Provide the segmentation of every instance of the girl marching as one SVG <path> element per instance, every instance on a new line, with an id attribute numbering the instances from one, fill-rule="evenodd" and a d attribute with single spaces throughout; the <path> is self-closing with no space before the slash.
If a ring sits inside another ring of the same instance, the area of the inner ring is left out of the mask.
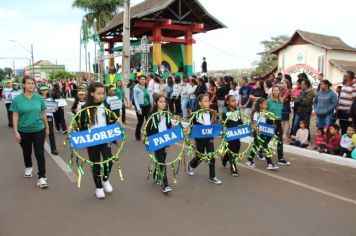
<path id="1" fill-rule="evenodd" d="M 53 111 L 49 111 L 47 106 L 46 113 L 47 111 L 47 117 L 49 129 L 49 137 L 51 152 L 51 154 L 56 155 L 58 155 L 59 154 L 57 150 L 56 145 L 54 130 L 53 119 L 54 121 L 53 115 Z M 45 102 L 48 102 L 55 103 L 54 99 L 53 98 L 49 96 L 49 88 L 46 86 L 40 86 L 39 90 L 41 95 Z"/>
<path id="2" fill-rule="evenodd" d="M 240 114 L 232 114 L 232 113 L 237 111 L 236 106 L 237 108 L 237 100 L 235 96 L 233 95 L 228 95 L 226 99 L 226 108 L 223 114 L 223 120 L 225 121 L 226 127 L 227 128 L 235 127 L 239 125 L 243 124 L 240 117 L 239 118 Z M 228 151 L 222 159 L 222 165 L 225 167 L 228 161 L 230 164 L 230 172 L 233 177 L 238 177 L 239 175 L 236 164 L 234 161 L 233 155 L 229 152 Z M 231 152 L 235 154 L 238 154 L 240 150 L 240 146 L 241 144 L 239 139 L 234 140 L 228 141 L 228 147 Z"/>
<path id="3" fill-rule="evenodd" d="M 171 119 L 167 113 L 162 115 L 157 112 L 162 112 L 166 111 L 167 104 L 166 99 L 164 95 L 157 95 L 155 98 L 153 109 L 152 113 L 146 126 L 146 132 L 147 136 L 153 135 L 164 131 L 172 127 Z M 167 156 L 166 147 L 155 151 L 155 157 L 157 161 L 156 165 L 158 165 L 159 170 L 155 169 L 153 176 L 154 180 L 158 179 L 162 179 L 161 184 L 163 193 L 167 193 L 172 191 L 168 183 L 166 171 L 165 161 Z M 157 175 L 163 175 L 161 177 Z"/>
<path id="4" fill-rule="evenodd" d="M 210 125 L 216 121 L 216 114 L 209 112 L 200 112 L 194 116 L 193 121 L 193 125 Z M 208 153 L 214 152 L 214 147 L 213 138 L 196 138 L 196 150 L 200 153 L 205 153 L 205 151 Z M 215 159 L 211 158 L 209 162 L 209 181 L 215 184 L 223 184 L 216 176 L 215 171 Z M 191 161 L 188 165 L 187 172 L 190 176 L 194 175 L 194 169 L 201 163 L 201 159 L 197 154 Z M 202 94 L 198 96 L 197 101 L 201 109 L 209 109 L 210 104 L 209 100 L 209 96 L 206 94 Z"/>

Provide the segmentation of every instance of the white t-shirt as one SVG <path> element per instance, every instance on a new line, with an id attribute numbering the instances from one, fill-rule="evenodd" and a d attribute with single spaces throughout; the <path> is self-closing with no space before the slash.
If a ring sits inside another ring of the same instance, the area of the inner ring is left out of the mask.
<path id="1" fill-rule="evenodd" d="M 158 83 L 154 83 L 153 86 L 153 93 L 155 94 L 159 94 L 160 92 L 160 84 Z"/>
<path id="2" fill-rule="evenodd" d="M 102 103 L 97 109 L 96 113 L 97 117 L 97 123 L 95 123 L 95 124 L 92 128 L 92 129 L 97 128 L 103 127 L 107 125 L 106 120 L 106 115 L 105 111 L 104 106 Z"/>
<path id="3" fill-rule="evenodd" d="M 239 91 L 237 88 L 235 91 L 231 89 L 232 90 L 230 90 L 228 95 L 230 95 L 234 96 L 237 102 L 239 101 L 240 97 Z"/>
<path id="4" fill-rule="evenodd" d="M 86 102 L 84 101 L 79 101 L 77 107 L 78 111 L 79 109 L 80 111 Z"/>
<path id="5" fill-rule="evenodd" d="M 22 93 L 23 93 L 23 91 L 19 89 L 20 90 L 15 90 L 17 91 L 13 90 L 11 94 L 12 95 L 12 99 L 14 99 L 14 98 Z"/>
<path id="6" fill-rule="evenodd" d="M 158 129 L 159 133 L 164 131 L 167 130 L 166 119 L 165 115 L 164 117 L 163 115 L 160 122 L 159 121 Z"/>
<path id="7" fill-rule="evenodd" d="M 253 116 L 253 120 L 257 122 L 257 123 L 262 122 L 262 123 L 266 123 L 266 119 L 267 120 L 265 115 L 257 111 L 256 111 Z"/>
<path id="8" fill-rule="evenodd" d="M 3 96 L 5 100 L 5 104 L 10 103 L 12 103 L 12 94 L 13 88 L 9 88 L 5 87 L 3 90 L 3 92 L 2 96 Z"/>

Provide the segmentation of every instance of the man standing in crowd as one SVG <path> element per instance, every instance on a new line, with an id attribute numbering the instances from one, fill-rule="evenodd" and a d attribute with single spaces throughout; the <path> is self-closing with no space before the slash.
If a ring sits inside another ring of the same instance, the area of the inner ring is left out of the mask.
<path id="1" fill-rule="evenodd" d="M 223 78 L 219 78 L 217 81 L 217 87 L 218 85 L 217 92 L 217 97 L 218 111 L 221 115 L 223 113 L 225 105 L 225 95 L 226 97 L 229 93 L 230 89 L 229 77 L 225 77 Z"/>
<path id="2" fill-rule="evenodd" d="M 206 59 L 207 58 L 203 57 L 203 61 L 201 66 L 202 70 L 202 74 L 203 76 L 207 76 L 207 64 Z"/>
<path id="3" fill-rule="evenodd" d="M 341 91 L 337 108 L 337 117 L 339 120 L 340 125 L 342 134 L 345 134 L 348 126 L 349 126 L 349 115 L 351 107 L 353 102 L 356 98 L 356 89 L 353 85 L 353 80 L 355 76 L 354 72 L 350 71 L 348 71 L 344 74 L 343 79 L 343 85 Z"/>
<path id="4" fill-rule="evenodd" d="M 296 135 L 299 125 L 299 120 L 303 120 L 307 121 L 307 128 L 309 129 L 311 113 L 312 113 L 313 100 L 315 96 L 313 89 L 312 87 L 311 89 L 311 84 L 310 80 L 306 79 L 303 79 L 300 85 L 302 90 L 300 96 L 296 97 L 297 96 L 292 96 L 295 102 L 296 106 L 295 115 L 292 132 L 292 135 Z"/>
<path id="5" fill-rule="evenodd" d="M 248 80 L 247 77 L 242 77 L 242 78 L 240 81 L 240 89 L 239 93 L 240 95 L 239 106 L 241 110 L 242 113 L 243 111 L 245 115 L 249 116 L 251 113 L 252 106 L 252 102 L 250 98 L 251 92 L 252 94 L 252 87 L 248 84 Z"/>
<path id="6" fill-rule="evenodd" d="M 321 85 L 320 84 L 323 79 L 323 73 L 319 73 L 317 78 L 318 82 L 317 92 L 319 92 L 321 88 L 320 87 Z"/>

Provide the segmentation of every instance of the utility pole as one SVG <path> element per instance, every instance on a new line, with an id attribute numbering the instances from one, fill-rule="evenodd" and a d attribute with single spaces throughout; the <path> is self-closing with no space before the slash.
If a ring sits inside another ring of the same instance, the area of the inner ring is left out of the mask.
<path id="1" fill-rule="evenodd" d="M 91 73 L 90 70 L 91 72 L 90 67 L 90 52 L 88 52 L 88 79 L 90 82 L 90 77 Z"/>
<path id="2" fill-rule="evenodd" d="M 13 61 L 13 72 L 14 78 L 16 76 L 15 63 L 14 59 Z"/>
<path id="3" fill-rule="evenodd" d="M 124 82 L 128 83 L 130 76 L 130 0 L 125 0 L 124 3 L 123 27 L 123 33 L 122 31 L 123 36 L 123 40 L 122 59 L 122 77 Z"/>
<path id="4" fill-rule="evenodd" d="M 32 76 L 35 77 L 34 66 L 34 59 L 33 48 L 33 44 L 31 44 L 31 51 L 32 65 Z"/>

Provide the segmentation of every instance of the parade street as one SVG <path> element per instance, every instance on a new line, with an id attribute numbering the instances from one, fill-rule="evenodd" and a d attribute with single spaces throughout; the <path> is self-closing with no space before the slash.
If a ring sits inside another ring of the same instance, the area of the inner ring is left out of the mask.
<path id="1" fill-rule="evenodd" d="M 66 136 L 56 132 L 56 137 L 59 156 L 51 156 L 47 145 L 46 164 L 49 189 L 42 190 L 36 187 L 37 168 L 34 156 L 34 177 L 25 179 L 23 175 L 24 169 L 21 147 L 15 142 L 12 129 L 7 126 L 4 104 L 0 102 L 2 109 L 0 113 L 0 171 L 2 175 L 0 182 L 1 193 L 0 210 L 0 236 L 49 235 L 53 236 L 72 235 L 115 235 L 132 236 L 168 235 L 172 236 L 191 235 L 241 235 L 245 236 L 268 235 L 280 236 L 319 235 L 355 236 L 356 214 L 356 172 L 354 168 L 345 167 L 292 154 L 286 153 L 286 157 L 292 164 L 286 167 L 282 166 L 278 171 L 269 171 L 265 169 L 265 161 L 256 160 L 256 169 L 244 167 L 244 161 L 238 166 L 240 177 L 231 177 L 227 168 L 223 168 L 219 159 L 216 165 L 217 176 L 222 180 L 223 184 L 219 186 L 208 182 L 208 166 L 203 162 L 195 171 L 195 176 L 189 176 L 181 169 L 178 174 L 176 187 L 172 185 L 173 179 L 169 170 L 167 174 L 173 190 L 170 194 L 163 194 L 160 187 L 147 180 L 148 156 L 142 143 L 134 139 L 134 128 L 136 124 L 136 118 L 128 113 L 127 124 L 127 140 L 121 158 L 121 166 L 125 181 L 121 182 L 115 166 L 110 179 L 115 191 L 104 200 L 96 200 L 90 167 L 86 166 L 80 188 L 77 188 L 77 172 L 68 170 L 67 165 L 70 156 L 69 147 L 62 144 Z M 170 151 L 178 153 L 180 149 L 179 145 L 173 145 Z M 66 118 L 68 124 L 72 116 L 66 106 Z"/>

